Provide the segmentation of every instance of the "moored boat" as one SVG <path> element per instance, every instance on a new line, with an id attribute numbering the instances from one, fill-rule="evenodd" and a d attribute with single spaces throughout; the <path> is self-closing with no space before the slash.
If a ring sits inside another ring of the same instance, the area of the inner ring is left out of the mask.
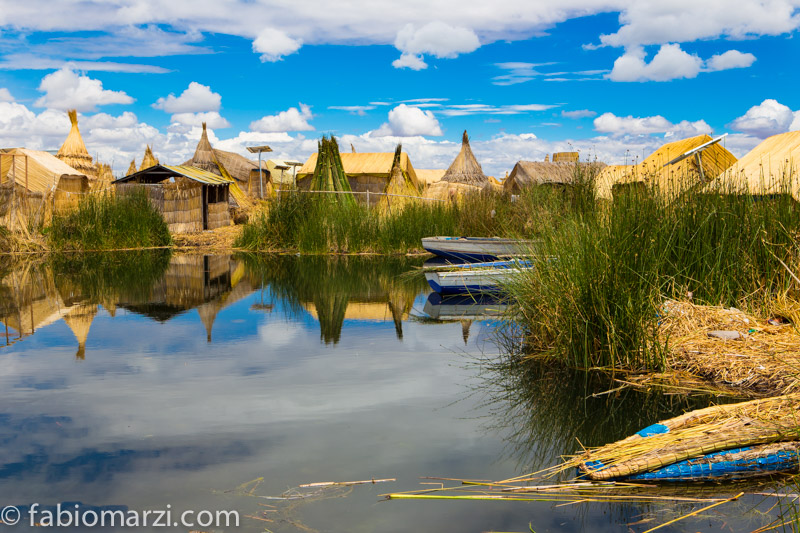
<path id="1" fill-rule="evenodd" d="M 450 294 L 470 294 L 499 291 L 500 284 L 515 271 L 509 268 L 483 268 L 481 269 L 460 269 L 449 271 L 442 271 L 426 272 L 425 275 L 429 285 L 435 292 L 445 295 Z"/>
<path id="2" fill-rule="evenodd" d="M 479 237 L 459 237 L 436 236 L 422 238 L 422 245 L 425 250 L 438 256 L 461 261 L 490 261 L 508 257 L 521 256 L 530 254 L 534 241 L 491 237 L 487 238 Z"/>
<path id="3" fill-rule="evenodd" d="M 442 320 L 452 320 L 477 319 L 501 316 L 507 308 L 507 304 L 489 294 L 443 296 L 435 292 L 430 294 L 423 308 L 423 312 L 433 319 Z"/>

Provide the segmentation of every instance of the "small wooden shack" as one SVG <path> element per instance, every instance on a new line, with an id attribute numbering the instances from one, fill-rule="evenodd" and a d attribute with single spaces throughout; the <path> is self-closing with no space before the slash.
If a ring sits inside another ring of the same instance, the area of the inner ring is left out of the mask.
<path id="1" fill-rule="evenodd" d="M 594 162 L 590 163 L 586 162 L 582 163 L 578 162 L 519 161 L 515 165 L 510 174 L 503 182 L 503 190 L 508 193 L 517 194 L 526 187 L 539 186 L 546 186 L 556 188 L 563 188 L 573 185 L 580 172 L 591 175 L 606 167 L 604 163 Z"/>
<path id="2" fill-rule="evenodd" d="M 229 207 L 230 187 L 234 184 L 233 180 L 202 169 L 188 166 L 168 166 L 159 164 L 114 181 L 117 194 L 127 194 L 144 187 L 153 205 L 162 213 L 171 233 L 190 233 L 211 230 L 231 224 Z"/>
<path id="3" fill-rule="evenodd" d="M 60 210 L 68 209 L 77 205 L 81 198 L 91 190 L 94 179 L 71 167 L 48 152 L 39 151 L 22 148 L 14 148 L 0 151 L 0 223 L 10 228 L 16 228 L 22 225 L 30 227 L 40 225 L 47 221 L 53 209 Z"/>

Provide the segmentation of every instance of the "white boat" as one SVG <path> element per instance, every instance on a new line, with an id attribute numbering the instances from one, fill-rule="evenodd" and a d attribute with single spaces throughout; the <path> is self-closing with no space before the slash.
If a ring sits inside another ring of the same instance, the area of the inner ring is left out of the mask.
<path id="1" fill-rule="evenodd" d="M 458 237 L 437 236 L 422 238 L 422 245 L 425 250 L 438 256 L 459 260 L 476 261 L 486 261 L 495 260 L 505 257 L 512 257 L 530 254 L 535 241 L 490 237 L 492 238 L 470 237 Z"/>
<path id="2" fill-rule="evenodd" d="M 469 320 L 501 316 L 506 310 L 508 305 L 488 294 L 443 296 L 435 292 L 430 294 L 423 308 L 423 312 L 432 318 L 439 320 Z"/>
<path id="3" fill-rule="evenodd" d="M 449 271 L 434 271 L 425 273 L 426 279 L 431 288 L 437 293 L 445 295 L 450 294 L 473 294 L 499 291 L 500 285 L 519 269 L 511 268 L 491 268 L 469 269 L 462 268 Z"/>

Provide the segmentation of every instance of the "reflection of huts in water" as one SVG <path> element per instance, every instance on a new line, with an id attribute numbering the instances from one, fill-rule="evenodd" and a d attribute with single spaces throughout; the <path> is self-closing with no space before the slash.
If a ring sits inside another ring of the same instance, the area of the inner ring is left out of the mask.
<path id="1" fill-rule="evenodd" d="M 445 200 L 458 198 L 463 195 L 483 191 L 491 188 L 491 184 L 474 155 L 471 149 L 466 129 L 462 137 L 462 145 L 459 153 L 440 180 L 427 188 L 424 194 L 425 197 Z"/>
<path id="2" fill-rule="evenodd" d="M 15 148 L 0 152 L 0 223 L 10 228 L 37 226 L 47 221 L 53 209 L 60 210 L 74 207 L 84 195 L 90 191 L 92 179 L 47 152 L 31 150 L 23 148 Z"/>
<path id="3" fill-rule="evenodd" d="M 704 190 L 715 190 L 737 194 L 774 195 L 791 194 L 796 201 L 800 201 L 800 137 L 800 131 L 793 131 L 775 135 L 764 140 L 730 167 L 719 173 L 719 179 L 707 186 Z"/>
<path id="4" fill-rule="evenodd" d="M 254 197 L 259 196 L 261 174 L 257 163 L 239 154 L 213 148 L 208 138 L 206 123 L 202 123 L 202 133 L 193 157 L 181 165 L 199 168 L 225 178 L 233 180 L 232 192 L 237 203 L 241 206 L 245 202 L 244 194 Z M 272 184 L 267 180 L 264 184 L 264 196 L 271 194 Z M 266 170 L 264 162 L 261 167 Z"/>
<path id="5" fill-rule="evenodd" d="M 574 185 L 581 178 L 590 179 L 598 173 L 605 165 L 598 162 L 582 162 L 572 161 L 566 162 L 556 161 L 555 156 L 552 162 L 519 161 L 515 165 L 510 174 L 504 181 L 503 190 L 508 193 L 517 194 L 523 189 L 534 186 L 544 186 L 561 189 Z"/>
<path id="6" fill-rule="evenodd" d="M 720 142 L 710 143 L 713 139 L 706 134 L 664 144 L 638 165 L 613 165 L 605 167 L 599 174 L 596 183 L 598 197 L 610 200 L 618 193 L 627 189 L 653 187 L 667 198 L 672 198 L 695 187 L 709 182 L 736 163 L 736 157 L 723 147 Z M 693 150 L 700 150 L 691 156 L 675 161 L 679 157 Z"/>
<path id="7" fill-rule="evenodd" d="M 391 181 L 395 158 L 395 154 L 391 152 L 385 153 L 340 153 L 342 166 L 351 190 L 355 192 L 385 193 Z M 312 178 L 317 165 L 318 153 L 313 153 L 297 172 L 297 188 L 303 190 L 310 190 Z M 415 195 L 419 190 L 419 182 L 414 168 L 406 152 L 401 152 L 397 166 L 404 180 L 415 189 Z M 370 204 L 374 205 L 380 200 L 380 196 L 370 197 Z M 366 202 L 366 195 L 359 194 L 355 197 L 362 202 Z"/>
<path id="8" fill-rule="evenodd" d="M 151 202 L 163 216 L 171 232 L 176 233 L 189 233 L 210 230 L 230 225 L 229 198 L 231 187 L 235 185 L 231 179 L 195 167 L 156 165 L 119 179 L 114 182 L 118 194 L 130 194 L 138 190 L 145 190 Z"/>
<path id="9" fill-rule="evenodd" d="M 244 264 L 230 260 L 230 256 L 179 255 L 171 257 L 169 267 L 160 281 L 154 284 L 149 293 L 138 295 L 133 298 L 119 301 L 118 306 L 161 322 L 167 321 L 192 309 L 197 309 L 206 330 L 208 340 L 211 341 L 211 332 L 215 318 L 220 310 L 243 298 L 252 292 L 252 285 L 244 274 Z"/>
<path id="10" fill-rule="evenodd" d="M 85 346 L 92 323 L 97 313 L 98 308 L 97 304 L 84 303 L 73 306 L 71 310 L 63 317 L 66 324 L 68 325 L 79 344 L 78 350 L 76 354 L 76 358 L 81 360 L 85 358 Z"/>

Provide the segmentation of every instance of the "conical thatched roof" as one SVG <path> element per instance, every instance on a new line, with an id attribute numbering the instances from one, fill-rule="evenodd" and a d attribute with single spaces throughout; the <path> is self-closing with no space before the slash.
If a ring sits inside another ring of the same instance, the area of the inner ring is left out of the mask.
<path id="1" fill-rule="evenodd" d="M 135 161 L 135 157 L 131 162 L 126 173 L 126 177 L 137 172 L 137 167 Z"/>
<path id="2" fill-rule="evenodd" d="M 384 191 L 388 195 L 381 197 L 379 204 L 382 209 L 389 210 L 392 208 L 400 208 L 411 200 L 405 196 L 417 196 L 420 194 L 419 190 L 412 181 L 409 175 L 403 171 L 401 163 L 402 145 L 398 144 L 395 151 L 395 154 L 389 181 Z"/>
<path id="3" fill-rule="evenodd" d="M 223 177 L 235 179 L 243 183 L 249 182 L 251 172 L 259 169 L 258 163 L 238 154 L 213 148 L 208 138 L 206 123 L 203 123 L 201 136 L 192 159 L 183 163 L 184 166 L 192 166 L 203 169 Z M 266 164 L 262 163 L 262 167 L 266 168 Z"/>
<path id="4" fill-rule="evenodd" d="M 490 185 L 487 177 L 483 172 L 470 147 L 466 129 L 462 137 L 462 146 L 459 153 L 442 178 L 442 181 L 472 185 L 482 187 Z"/>
<path id="5" fill-rule="evenodd" d="M 75 356 L 79 359 L 84 359 L 85 355 L 85 346 L 92 323 L 97 312 L 97 304 L 79 304 L 64 317 L 64 320 L 70 328 L 79 344 L 79 348 Z"/>
<path id="6" fill-rule="evenodd" d="M 57 157 L 73 168 L 90 177 L 96 177 L 96 172 L 92 158 L 86 148 L 78 127 L 77 111 L 73 109 L 67 112 L 71 122 L 71 129 L 65 141 L 57 153 Z"/>
<path id="7" fill-rule="evenodd" d="M 143 158 L 141 166 L 139 168 L 140 171 L 160 164 L 158 159 L 154 155 L 149 145 L 147 145 Z"/>

